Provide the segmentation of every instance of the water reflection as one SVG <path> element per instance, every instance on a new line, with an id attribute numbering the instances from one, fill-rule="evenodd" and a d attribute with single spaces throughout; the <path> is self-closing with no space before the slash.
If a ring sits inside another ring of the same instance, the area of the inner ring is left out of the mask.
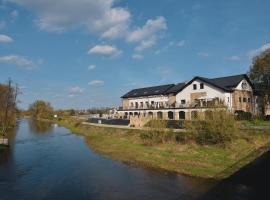
<path id="1" fill-rule="evenodd" d="M 42 134 L 49 133 L 53 132 L 54 127 L 53 123 L 42 121 L 37 120 L 33 119 L 29 119 L 28 122 L 29 130 L 31 133 L 38 134 Z"/>

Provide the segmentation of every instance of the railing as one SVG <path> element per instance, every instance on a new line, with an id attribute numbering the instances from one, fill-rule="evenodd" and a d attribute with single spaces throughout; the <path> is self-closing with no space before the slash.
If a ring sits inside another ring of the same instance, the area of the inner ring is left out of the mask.
<path id="1" fill-rule="evenodd" d="M 146 109 L 150 110 L 151 109 L 155 110 L 162 109 L 171 109 L 169 108 L 175 109 L 180 108 L 178 109 L 185 108 L 204 108 L 215 107 L 219 106 L 222 107 L 222 105 L 223 105 L 221 101 L 216 99 L 217 100 L 205 102 L 201 101 L 195 101 L 183 104 L 179 103 L 170 104 L 166 102 L 162 104 L 145 105 L 145 104 L 142 106 L 131 106 L 123 108 L 124 107 L 121 107 L 117 110 L 141 110 Z"/>

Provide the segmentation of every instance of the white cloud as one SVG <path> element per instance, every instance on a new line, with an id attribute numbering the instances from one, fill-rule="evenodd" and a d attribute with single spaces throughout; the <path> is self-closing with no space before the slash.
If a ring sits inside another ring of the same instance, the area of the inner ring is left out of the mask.
<path id="1" fill-rule="evenodd" d="M 31 60 L 22 56 L 14 55 L 7 55 L 5 56 L 0 56 L 0 63 L 4 63 L 9 64 L 16 65 L 20 67 L 22 67 L 29 70 L 33 69 L 37 67 L 37 64 Z"/>
<path id="2" fill-rule="evenodd" d="M 270 49 L 270 43 L 267 43 L 262 46 L 256 49 L 252 50 L 248 52 L 248 56 L 251 58 L 258 55 L 263 52 Z"/>
<path id="3" fill-rule="evenodd" d="M 94 81 L 90 81 L 88 84 L 92 86 L 99 86 L 104 85 L 104 81 L 100 80 L 92 80 Z"/>
<path id="4" fill-rule="evenodd" d="M 143 27 L 132 28 L 131 17 L 130 11 L 126 8 L 116 5 L 120 0 L 59 0 L 6 0 L 27 8 L 35 13 L 37 17 L 35 22 L 41 30 L 56 32 L 62 32 L 72 28 L 84 27 L 86 29 L 90 32 L 102 38 L 114 39 L 117 38 L 124 38 L 129 42 L 134 42 L 141 43 L 140 46 L 150 42 L 150 39 L 153 43 L 153 38 L 158 38 L 157 35 L 159 31 L 167 29 L 166 21 L 164 17 L 160 16 L 155 19 L 148 19 Z M 13 16 L 18 15 L 18 11 L 13 11 Z"/>
<path id="5" fill-rule="evenodd" d="M 97 45 L 95 46 L 88 51 L 88 54 L 95 54 L 105 56 L 117 56 L 121 54 L 122 52 L 122 51 L 118 49 L 114 46 L 108 45 Z"/>
<path id="6" fill-rule="evenodd" d="M 227 57 L 227 60 L 234 61 L 239 61 L 241 58 L 238 56 L 234 55 L 234 56 Z"/>
<path id="7" fill-rule="evenodd" d="M 149 19 L 143 27 L 135 29 L 135 30 L 128 33 L 127 37 L 127 41 L 130 42 L 137 42 L 141 43 L 134 49 L 137 51 L 142 51 L 145 49 L 150 48 L 155 45 L 156 41 L 158 37 L 157 35 L 160 31 L 168 29 L 167 28 L 167 26 L 166 21 L 164 17 L 160 16 L 153 20 L 154 19 Z"/>
<path id="8" fill-rule="evenodd" d="M 74 95 L 75 94 L 80 94 L 84 92 L 84 88 L 82 88 L 78 86 L 73 86 L 75 87 L 71 87 L 69 90 L 69 93 Z"/>
<path id="9" fill-rule="evenodd" d="M 164 17 L 158 17 L 154 20 L 150 19 L 151 20 L 147 20 L 146 24 L 141 28 L 138 28 L 132 32 L 130 32 L 127 38 L 128 41 L 131 42 L 138 42 L 144 40 L 148 38 L 152 38 L 152 36 L 156 34 L 158 31 L 167 29 L 166 21 Z"/>
<path id="10" fill-rule="evenodd" d="M 196 54 L 199 56 L 202 57 L 209 57 L 209 53 L 204 52 L 200 52 Z"/>
<path id="11" fill-rule="evenodd" d="M 177 41 L 176 46 L 181 47 L 185 45 L 185 40 L 182 40 L 178 42 Z"/>
<path id="12" fill-rule="evenodd" d="M 11 37 L 6 35 L 0 34 L 0 42 L 12 42 L 13 40 Z"/>
<path id="13" fill-rule="evenodd" d="M 92 65 L 94 64 L 88 66 L 88 70 L 92 70 L 96 68 L 96 65 Z"/>
<path id="14" fill-rule="evenodd" d="M 132 58 L 136 60 L 140 60 L 144 58 L 144 56 L 140 54 L 134 54 L 133 53 Z"/>
<path id="15" fill-rule="evenodd" d="M 156 44 L 156 39 L 154 36 L 152 37 L 147 40 L 143 40 L 135 49 L 135 51 L 142 51 L 146 49 L 150 48 Z"/>
<path id="16" fill-rule="evenodd" d="M 155 51 L 156 54 L 160 54 L 160 53 L 168 51 L 171 47 L 183 47 L 185 44 L 185 40 L 182 40 L 177 42 L 171 41 L 170 40 L 169 44 L 162 48 Z"/>
<path id="17" fill-rule="evenodd" d="M 129 23 L 130 18 L 130 14 L 128 10 L 124 8 L 118 7 L 114 7 L 115 0 L 57 0 L 58 1 L 52 0 L 7 0 L 13 2 L 32 10 L 37 14 L 38 18 L 36 22 L 40 29 L 48 31 L 57 31 L 55 32 L 64 31 L 70 28 L 78 26 L 82 26 L 86 28 L 91 32 L 99 34 L 103 37 L 109 38 L 113 38 L 118 37 L 122 30 L 125 30 Z"/>

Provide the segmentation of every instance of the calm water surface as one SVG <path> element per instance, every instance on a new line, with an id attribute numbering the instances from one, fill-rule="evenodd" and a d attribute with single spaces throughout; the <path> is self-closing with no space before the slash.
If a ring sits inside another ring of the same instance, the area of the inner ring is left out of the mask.
<path id="1" fill-rule="evenodd" d="M 7 200 L 13 199 L 18 200 L 23 199 L 27 200 L 38 199 L 62 199 L 66 200 L 71 199 L 85 199 L 89 200 L 108 199 L 118 200 L 125 199 L 153 199 L 157 200 L 172 199 L 211 199 L 219 199 L 224 196 L 223 191 L 227 194 L 228 191 L 224 190 L 228 185 L 218 187 L 218 198 L 215 192 L 213 196 L 210 188 L 215 188 L 218 184 L 212 181 L 189 177 L 181 175 L 131 166 L 106 158 L 92 151 L 87 144 L 88 137 L 80 136 L 73 134 L 65 128 L 52 124 L 42 122 L 36 123 L 30 120 L 22 119 L 17 129 L 10 133 L 11 147 L 8 151 L 0 152 L 0 200 Z M 232 190 L 237 188 L 237 184 L 230 189 L 234 197 L 229 199 L 245 199 Z"/>
<path id="2" fill-rule="evenodd" d="M 0 200 L 13 199 L 100 199 L 113 199 L 117 200 L 124 199 L 190 199 L 204 192 L 208 188 L 204 180 L 164 172 L 129 166 L 119 162 L 108 159 L 92 151 L 87 144 L 87 138 L 73 134 L 67 129 L 54 124 L 44 123 L 35 123 L 26 119 L 22 119 L 16 131 L 10 134 L 13 141 L 12 146 L 9 151 L 0 154 Z"/>

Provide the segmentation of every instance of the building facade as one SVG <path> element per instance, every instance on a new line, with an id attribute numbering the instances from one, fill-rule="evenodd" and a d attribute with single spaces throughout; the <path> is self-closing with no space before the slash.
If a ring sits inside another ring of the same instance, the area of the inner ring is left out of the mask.
<path id="1" fill-rule="evenodd" d="M 195 119 L 199 117 L 203 117 L 207 112 L 215 107 L 226 108 L 234 113 L 240 111 L 249 112 L 254 115 L 257 113 L 256 102 L 256 97 L 254 93 L 252 84 L 246 74 L 241 74 L 239 75 L 216 78 L 211 79 L 197 76 L 188 82 L 176 84 L 171 84 L 144 88 L 134 89 L 122 96 L 122 106 L 118 111 L 119 116 L 123 118 L 128 118 L 131 116 L 140 116 L 164 119 L 173 119 L 177 120 L 182 119 Z"/>

